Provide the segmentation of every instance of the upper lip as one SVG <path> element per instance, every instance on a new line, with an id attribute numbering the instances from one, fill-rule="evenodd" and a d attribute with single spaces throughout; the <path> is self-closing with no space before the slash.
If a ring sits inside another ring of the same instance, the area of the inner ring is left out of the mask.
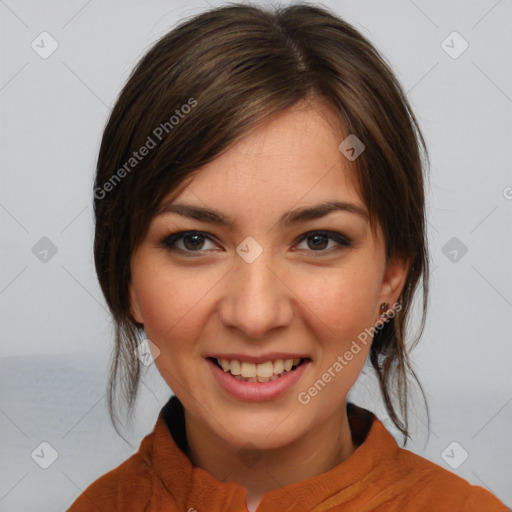
<path id="1" fill-rule="evenodd" d="M 297 353 L 290 353 L 272 352 L 264 355 L 256 356 L 236 353 L 214 354 L 209 354 L 204 357 L 211 358 L 222 359 L 230 361 L 232 360 L 236 360 L 258 364 L 263 363 L 269 361 L 274 361 L 280 359 L 284 360 L 293 359 L 310 359 L 308 355 Z"/>

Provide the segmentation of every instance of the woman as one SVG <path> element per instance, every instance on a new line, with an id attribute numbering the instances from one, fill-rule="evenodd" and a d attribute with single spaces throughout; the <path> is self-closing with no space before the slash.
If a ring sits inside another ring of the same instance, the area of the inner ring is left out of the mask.
<path id="1" fill-rule="evenodd" d="M 152 433 L 144 438 L 137 453 L 92 484 L 78 498 L 69 511 L 329 511 L 508 510 L 493 494 L 398 446 L 376 415 L 347 401 L 347 395 L 368 358 L 375 369 L 389 416 L 407 440 L 407 374 L 411 373 L 404 333 L 413 295 L 421 283 L 424 320 L 428 286 L 428 257 L 425 228 L 423 169 L 429 161 L 423 139 L 400 85 L 374 47 L 355 29 L 323 8 L 297 5 L 270 11 L 239 4 L 211 10 L 185 22 L 157 42 L 138 64 L 117 101 L 103 135 L 95 184 L 95 260 L 98 278 L 116 324 L 116 343 L 109 394 L 110 414 L 115 424 L 115 394 L 119 377 L 129 410 L 133 409 L 143 356 L 138 345 L 146 338 L 157 368 L 175 394 L 163 408 Z"/>

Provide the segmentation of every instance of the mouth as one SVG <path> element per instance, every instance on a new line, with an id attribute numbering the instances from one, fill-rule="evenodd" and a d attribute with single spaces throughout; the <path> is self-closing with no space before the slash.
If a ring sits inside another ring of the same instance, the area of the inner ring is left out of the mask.
<path id="1" fill-rule="evenodd" d="M 234 359 L 225 359 L 213 357 L 207 357 L 212 363 L 235 379 L 242 382 L 261 383 L 273 382 L 297 370 L 298 368 L 311 361 L 309 357 L 301 358 L 277 359 L 256 363 Z"/>

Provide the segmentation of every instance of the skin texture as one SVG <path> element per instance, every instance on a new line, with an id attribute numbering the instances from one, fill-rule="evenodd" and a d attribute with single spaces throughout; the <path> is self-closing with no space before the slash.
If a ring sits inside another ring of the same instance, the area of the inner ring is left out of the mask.
<path id="1" fill-rule="evenodd" d="M 161 374 L 184 405 L 190 460 L 221 481 L 235 481 L 246 487 L 248 511 L 254 511 L 266 492 L 324 473 L 351 456 L 356 448 L 352 443 L 346 410 L 346 395 L 360 374 L 370 348 L 369 342 L 307 405 L 299 403 L 298 394 L 309 389 L 365 329 L 377 324 L 381 302 L 396 303 L 406 280 L 408 262 L 397 258 L 387 263 L 380 226 L 374 234 L 366 218 L 343 210 L 286 227 L 279 226 L 278 219 L 289 210 L 331 200 L 345 201 L 366 208 L 356 187 L 351 163 L 338 150 L 339 143 L 346 137 L 333 114 L 321 103 L 303 103 L 276 115 L 260 125 L 199 172 L 174 201 L 219 210 L 234 221 L 233 229 L 168 213 L 155 216 L 144 239 L 132 256 L 131 300 L 133 317 L 144 325 L 147 337 L 161 350 L 155 362 Z M 258 355 L 275 352 L 308 354 L 312 361 L 299 381 L 285 393 L 271 401 L 251 402 L 234 399 L 218 386 L 204 356 L 213 352 Z M 193 256 L 171 251 L 162 241 L 171 234 L 183 230 L 196 230 L 211 234 L 214 240 L 179 240 L 175 245 Z M 264 250 L 253 263 L 246 263 L 235 250 L 250 235 Z M 347 248 L 328 238 L 298 240 L 303 234 L 316 230 L 336 231 L 353 241 Z M 249 467 L 239 451 L 249 444 L 257 462 Z"/>

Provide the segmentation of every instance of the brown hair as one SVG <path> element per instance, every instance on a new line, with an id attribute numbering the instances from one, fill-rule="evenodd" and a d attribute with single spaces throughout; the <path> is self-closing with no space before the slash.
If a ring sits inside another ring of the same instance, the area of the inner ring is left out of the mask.
<path id="1" fill-rule="evenodd" d="M 411 372 L 425 396 L 409 361 L 405 338 L 406 323 L 413 295 L 421 279 L 423 296 L 421 325 L 412 347 L 418 342 L 424 327 L 428 292 L 428 262 L 423 174 L 429 160 L 425 142 L 403 90 L 386 62 L 369 41 L 350 25 L 323 7 L 301 4 L 265 9 L 247 4 L 231 4 L 204 12 L 182 23 L 155 43 L 136 66 L 119 96 L 104 131 L 98 158 L 94 195 L 95 227 L 94 257 L 98 279 L 115 323 L 115 339 L 108 390 L 108 404 L 111 418 L 116 429 L 116 391 L 121 383 L 121 394 L 131 414 L 137 396 L 141 365 L 134 352 L 144 328 L 131 317 L 129 291 L 131 255 L 144 237 L 159 204 L 165 195 L 182 190 L 201 167 L 214 159 L 268 117 L 303 100 L 318 99 L 330 106 L 347 133 L 355 134 L 367 147 L 354 163 L 358 182 L 374 228 L 377 220 L 383 230 L 387 259 L 399 254 L 409 257 L 411 262 L 406 285 L 401 296 L 401 310 L 374 335 L 370 356 L 390 419 L 403 434 L 406 443 L 409 436 L 407 413 L 407 373 Z M 402 420 L 395 410 L 391 394 L 396 394 Z"/>

